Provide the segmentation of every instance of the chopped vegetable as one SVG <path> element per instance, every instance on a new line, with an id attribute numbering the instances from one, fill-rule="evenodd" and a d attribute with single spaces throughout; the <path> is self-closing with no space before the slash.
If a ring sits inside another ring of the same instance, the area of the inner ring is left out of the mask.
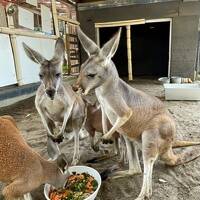
<path id="1" fill-rule="evenodd" d="M 64 188 L 55 189 L 51 189 L 49 194 L 49 198 L 52 200 L 83 200 L 88 197 L 93 193 L 95 192 L 95 191 L 98 187 L 98 182 L 91 176 L 87 173 L 84 173 L 78 174 L 75 172 L 73 172 L 72 175 L 69 176 L 67 180 L 67 182 Z"/>

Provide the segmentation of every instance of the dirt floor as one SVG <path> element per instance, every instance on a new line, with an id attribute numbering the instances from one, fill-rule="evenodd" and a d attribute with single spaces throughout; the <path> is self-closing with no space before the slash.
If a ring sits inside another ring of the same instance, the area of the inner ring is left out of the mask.
<path id="1" fill-rule="evenodd" d="M 173 168 L 167 167 L 160 161 L 155 164 L 153 176 L 153 195 L 152 200 L 200 200 L 200 158 L 187 164 Z M 32 98 L 6 108 L 0 108 L 0 115 L 5 114 L 10 114 L 16 119 L 17 123 L 29 145 L 44 156 L 46 157 L 46 132 L 42 124 L 34 105 L 34 98 Z M 163 101 L 173 115 L 177 123 L 177 138 L 182 139 L 194 140 L 195 141 L 200 140 L 200 102 L 190 101 L 191 102 L 183 101 Z M 140 175 L 114 180 L 104 181 L 98 196 L 97 200 L 131 200 L 135 199 L 140 191 L 142 182 L 142 176 Z M 158 81 L 136 80 L 131 85 L 148 93 L 159 97 L 163 99 L 163 93 L 164 95 L 163 87 L 156 82 Z M 81 140 L 81 165 L 88 159 L 98 155 L 92 151 L 89 144 L 89 139 Z M 117 161 L 112 160 L 106 161 L 94 165 L 95 168 L 101 171 Z M 66 145 L 62 144 L 62 151 L 67 153 L 67 155 L 72 159 L 73 143 Z M 43 200 L 43 186 L 39 189 L 33 192 L 34 200 Z M 200 152 L 200 146 L 196 149 Z"/>

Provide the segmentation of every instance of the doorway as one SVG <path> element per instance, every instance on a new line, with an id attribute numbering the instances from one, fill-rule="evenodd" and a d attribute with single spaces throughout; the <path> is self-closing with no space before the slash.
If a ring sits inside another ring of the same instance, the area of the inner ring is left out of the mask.
<path id="1" fill-rule="evenodd" d="M 127 52 L 126 34 L 126 27 L 122 27 L 122 29 L 120 41 L 119 46 L 117 51 L 112 59 L 115 64 L 116 67 L 121 78 L 122 77 L 127 77 L 128 75 L 128 70 L 127 65 L 128 67 Z M 119 27 L 110 27 L 106 28 L 101 28 L 100 31 L 100 47 L 102 47 L 106 42 L 110 40 L 113 35 L 118 31 Z"/>
<path id="2" fill-rule="evenodd" d="M 116 22 L 96 23 L 95 25 L 97 28 L 97 40 L 101 46 L 106 42 L 116 33 L 120 25 L 122 28 L 122 33 L 118 50 L 113 58 L 115 64 L 119 73 L 120 77 L 127 77 L 129 72 L 131 71 L 133 77 L 152 77 L 152 78 L 170 75 L 171 48 L 171 19 L 166 19 L 142 20 L 138 23 L 139 19 L 136 23 L 133 21 L 124 21 Z M 128 71 L 127 46 L 127 33 L 126 26 L 131 27 L 131 49 L 132 65 L 132 69 Z M 117 23 L 114 25 L 112 24 Z"/>
<path id="3" fill-rule="evenodd" d="M 169 50 L 169 42 L 170 26 L 170 22 L 162 22 L 158 23 L 148 23 L 139 25 L 131 26 L 131 37 L 132 55 L 133 69 L 132 67 L 133 72 L 132 72 L 134 77 L 142 76 L 145 77 L 155 77 L 168 76 L 168 72 Z"/>

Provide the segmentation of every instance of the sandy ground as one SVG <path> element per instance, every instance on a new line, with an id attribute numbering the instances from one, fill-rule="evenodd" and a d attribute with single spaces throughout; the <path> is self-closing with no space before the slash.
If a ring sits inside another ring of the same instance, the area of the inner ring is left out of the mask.
<path id="1" fill-rule="evenodd" d="M 200 158 L 187 164 L 173 168 L 167 167 L 161 162 L 157 161 L 154 168 L 153 179 L 153 195 L 152 200 L 200 200 Z M 0 115 L 5 114 L 10 114 L 16 119 L 18 126 L 29 145 L 44 156 L 46 157 L 46 132 L 42 124 L 34 105 L 34 98 L 29 99 L 6 108 L 0 108 Z M 191 102 L 175 101 L 164 101 L 165 105 L 172 113 L 177 123 L 177 138 L 182 139 L 200 140 L 200 132 L 199 128 L 200 120 L 200 102 L 190 101 Z M 99 200 L 134 200 L 140 191 L 142 182 L 142 175 L 138 175 L 130 177 L 113 180 L 105 181 L 97 198 Z M 163 98 L 163 87 L 157 83 L 157 81 L 137 80 L 130 84 L 136 88 L 140 89 L 150 94 Z M 88 159 L 98 155 L 91 150 L 88 139 L 81 141 L 81 160 L 82 164 Z M 100 163 L 94 166 L 98 170 L 106 169 L 109 165 L 110 166 L 117 161 L 109 160 Z M 70 158 L 72 158 L 73 148 L 73 143 L 66 145 L 62 144 L 62 151 L 66 152 Z M 44 200 L 42 187 L 33 192 L 34 200 Z M 166 180 L 164 184 L 160 180 L 160 179 Z M 200 147 L 196 147 L 198 151 L 200 151 Z"/>

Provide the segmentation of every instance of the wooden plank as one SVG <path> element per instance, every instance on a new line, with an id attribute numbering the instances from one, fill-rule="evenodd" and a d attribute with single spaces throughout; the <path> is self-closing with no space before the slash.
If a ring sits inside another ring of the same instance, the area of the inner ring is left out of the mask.
<path id="1" fill-rule="evenodd" d="M 145 24 L 145 19 L 140 19 L 136 20 L 129 20 L 119 21 L 107 22 L 95 23 L 95 28 L 110 27 L 124 26 L 131 25 L 141 24 Z"/>
<path id="2" fill-rule="evenodd" d="M 131 48 L 131 28 L 130 26 L 126 26 L 127 34 L 127 50 L 128 66 L 128 77 L 129 81 L 133 80 L 132 67 L 132 57 L 131 53 L 132 55 Z"/>
<path id="3" fill-rule="evenodd" d="M 77 35 L 73 34 L 67 34 L 67 36 L 74 38 L 78 39 L 77 38 Z"/>
<path id="4" fill-rule="evenodd" d="M 78 60 L 78 58 L 76 57 L 70 57 L 70 60 Z"/>
<path id="5" fill-rule="evenodd" d="M 16 35 L 15 37 L 15 35 L 11 35 L 10 40 L 11 38 L 11 44 L 13 52 L 14 61 L 15 63 L 16 73 L 17 81 L 19 86 L 22 85 L 23 85 L 22 71 L 19 57 L 19 53 L 17 49 Z"/>
<path id="6" fill-rule="evenodd" d="M 5 10 L 3 6 L 1 4 L 0 6 L 0 27 L 7 27 L 8 26 L 6 16 Z"/>
<path id="7" fill-rule="evenodd" d="M 52 12 L 54 25 L 55 33 L 55 34 L 58 38 L 60 34 L 59 32 L 58 17 L 56 6 L 56 1 L 55 0 L 51 0 L 52 6 Z"/>
<path id="8" fill-rule="evenodd" d="M 76 53 L 80 50 L 77 49 L 70 49 L 70 53 Z"/>
<path id="9" fill-rule="evenodd" d="M 73 64 L 75 65 L 71 65 L 71 68 L 75 67 L 79 67 L 81 65 L 79 64 Z"/>
<path id="10" fill-rule="evenodd" d="M 68 18 L 64 16 L 58 16 L 58 20 L 60 20 L 70 23 L 72 25 L 79 26 L 80 24 L 78 21 Z"/>
<path id="11" fill-rule="evenodd" d="M 78 42 L 76 41 L 69 41 L 70 44 L 78 45 Z"/>
<path id="12" fill-rule="evenodd" d="M 72 56 L 76 57 L 75 56 L 77 57 L 77 52 L 73 52 L 75 53 L 70 53 L 70 56 L 74 57 Z"/>
<path id="13" fill-rule="evenodd" d="M 18 29 L 3 27 L 0 28 L 0 33 L 10 34 L 19 35 L 33 37 L 37 38 L 52 39 L 57 39 L 58 37 L 54 35 L 44 35 L 37 32 L 31 31 L 22 30 Z"/>
<path id="14" fill-rule="evenodd" d="M 100 35 L 99 28 L 97 27 L 95 28 L 96 32 L 96 42 L 99 47 L 100 47 Z"/>

